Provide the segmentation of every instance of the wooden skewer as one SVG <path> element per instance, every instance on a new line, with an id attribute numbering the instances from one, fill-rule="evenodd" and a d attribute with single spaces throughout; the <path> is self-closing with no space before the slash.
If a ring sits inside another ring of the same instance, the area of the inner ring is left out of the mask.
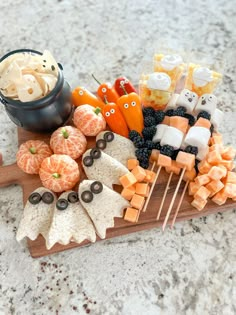
<path id="1" fill-rule="evenodd" d="M 169 189 L 170 184 L 173 174 L 173 173 L 172 171 L 169 175 L 168 181 L 166 186 L 162 200 L 160 205 L 156 219 L 157 220 L 159 220 L 162 210 L 167 194 L 167 193 Z"/>
<path id="2" fill-rule="evenodd" d="M 179 188 L 185 173 L 186 169 L 186 167 L 183 168 L 183 169 L 177 185 L 173 196 L 167 212 L 162 228 L 163 232 L 164 231 L 170 215 L 172 209 L 176 198 L 178 193 Z"/>
<path id="3" fill-rule="evenodd" d="M 190 181 L 187 181 L 185 185 L 180 199 L 178 205 L 176 209 L 175 214 L 172 221 L 171 225 L 171 229 L 172 229 L 174 225 L 179 211 L 182 204 L 183 200 L 185 194 Z"/>

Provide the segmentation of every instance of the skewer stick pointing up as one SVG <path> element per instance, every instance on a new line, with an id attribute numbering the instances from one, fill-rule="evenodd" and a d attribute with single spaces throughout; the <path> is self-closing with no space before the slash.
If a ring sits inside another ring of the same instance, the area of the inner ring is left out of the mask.
<path id="1" fill-rule="evenodd" d="M 171 228 L 173 228 L 174 225 L 179 211 L 183 201 L 184 196 L 186 192 L 187 188 L 189 184 L 189 181 L 187 181 L 185 185 L 180 199 L 176 210 L 175 213 L 174 217 L 171 224 Z"/>

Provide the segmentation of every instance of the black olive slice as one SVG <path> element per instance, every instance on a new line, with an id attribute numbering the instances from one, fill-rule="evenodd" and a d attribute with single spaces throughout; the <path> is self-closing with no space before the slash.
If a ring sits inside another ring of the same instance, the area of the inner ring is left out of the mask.
<path id="1" fill-rule="evenodd" d="M 96 147 L 102 150 L 106 148 L 106 141 L 102 139 L 98 139 L 100 140 L 97 140 L 96 145 Z"/>
<path id="2" fill-rule="evenodd" d="M 114 137 L 114 134 L 113 133 L 109 131 L 110 132 L 106 132 L 103 137 L 106 142 L 110 142 L 113 141 Z"/>
<path id="3" fill-rule="evenodd" d="M 92 166 L 93 164 L 93 158 L 90 156 L 86 156 L 83 160 L 83 164 L 88 167 Z"/>
<path id="4" fill-rule="evenodd" d="M 44 192 L 42 196 L 42 200 L 45 204 L 49 204 L 53 203 L 54 199 L 54 197 L 52 193 L 48 192 Z"/>
<path id="5" fill-rule="evenodd" d="M 69 193 L 68 197 L 68 201 L 71 203 L 76 203 L 78 200 L 78 193 L 76 192 L 72 192 L 70 193 Z"/>
<path id="6" fill-rule="evenodd" d="M 57 209 L 60 210 L 65 210 L 68 206 L 68 201 L 65 199 L 62 198 L 58 200 L 56 204 Z"/>
<path id="7" fill-rule="evenodd" d="M 87 190 L 88 191 L 84 191 L 81 195 L 81 199 L 86 203 L 90 203 L 93 199 L 93 195 L 91 191 Z"/>
<path id="8" fill-rule="evenodd" d="M 91 184 L 90 188 L 92 192 L 92 193 L 96 194 L 100 194 L 98 193 L 102 192 L 103 188 L 103 184 L 99 181 L 95 181 Z"/>
<path id="9" fill-rule="evenodd" d="M 90 151 L 90 155 L 93 159 L 97 159 L 101 157 L 101 153 L 100 149 L 96 148 L 94 148 Z"/>
<path id="10" fill-rule="evenodd" d="M 33 192 L 29 197 L 29 199 L 28 199 L 30 203 L 35 205 L 39 203 L 41 200 L 41 195 L 39 193 L 35 192 Z"/>

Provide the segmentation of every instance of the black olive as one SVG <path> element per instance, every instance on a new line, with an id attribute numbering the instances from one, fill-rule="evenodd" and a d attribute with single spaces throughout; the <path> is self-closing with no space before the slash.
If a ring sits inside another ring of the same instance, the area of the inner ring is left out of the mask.
<path id="1" fill-rule="evenodd" d="M 71 203 L 76 203 L 78 200 L 78 193 L 76 192 L 72 192 L 70 193 L 69 193 L 68 197 L 68 201 Z"/>
<path id="2" fill-rule="evenodd" d="M 68 201 L 65 199 L 61 198 L 60 200 L 59 198 L 56 204 L 57 209 L 60 210 L 65 210 L 68 206 Z"/>
<path id="3" fill-rule="evenodd" d="M 33 192 L 29 197 L 29 199 L 28 199 L 30 203 L 36 205 L 34 204 L 38 204 L 41 200 L 41 195 L 39 193 L 35 192 Z"/>
<path id="4" fill-rule="evenodd" d="M 102 192 L 103 188 L 103 184 L 99 181 L 94 181 L 91 185 L 90 187 L 91 191 L 95 194 L 100 194 L 98 193 Z"/>
<path id="5" fill-rule="evenodd" d="M 106 142 L 110 142 L 113 141 L 114 137 L 114 134 L 111 132 L 106 132 L 103 137 Z"/>
<path id="6" fill-rule="evenodd" d="M 91 191 L 87 190 L 88 191 L 84 191 L 81 195 L 81 199 L 86 203 L 90 203 L 93 199 L 93 195 Z"/>
<path id="7" fill-rule="evenodd" d="M 99 139 L 96 143 L 96 147 L 102 150 L 106 148 L 106 141 L 102 139 Z"/>
<path id="8" fill-rule="evenodd" d="M 88 167 L 92 166 L 93 164 L 93 158 L 90 156 L 86 156 L 83 160 L 83 164 Z"/>
<path id="9" fill-rule="evenodd" d="M 48 192 L 44 192 L 42 196 L 42 200 L 44 203 L 49 204 L 53 203 L 54 199 L 54 197 L 52 193 Z"/>
<path id="10" fill-rule="evenodd" d="M 101 157 L 101 153 L 100 149 L 96 148 L 94 148 L 90 151 L 90 155 L 93 159 L 97 159 Z"/>

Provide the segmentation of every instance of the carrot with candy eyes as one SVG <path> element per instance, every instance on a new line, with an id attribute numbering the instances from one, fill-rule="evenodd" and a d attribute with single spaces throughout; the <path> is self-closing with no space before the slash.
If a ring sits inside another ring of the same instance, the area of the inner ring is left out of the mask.
<path id="1" fill-rule="evenodd" d="M 105 104 L 103 108 L 103 112 L 102 112 L 105 119 L 111 130 L 116 133 L 127 138 L 128 138 L 129 131 L 125 120 L 122 114 L 118 105 L 114 103 L 108 103 L 106 97 L 104 98 Z"/>

